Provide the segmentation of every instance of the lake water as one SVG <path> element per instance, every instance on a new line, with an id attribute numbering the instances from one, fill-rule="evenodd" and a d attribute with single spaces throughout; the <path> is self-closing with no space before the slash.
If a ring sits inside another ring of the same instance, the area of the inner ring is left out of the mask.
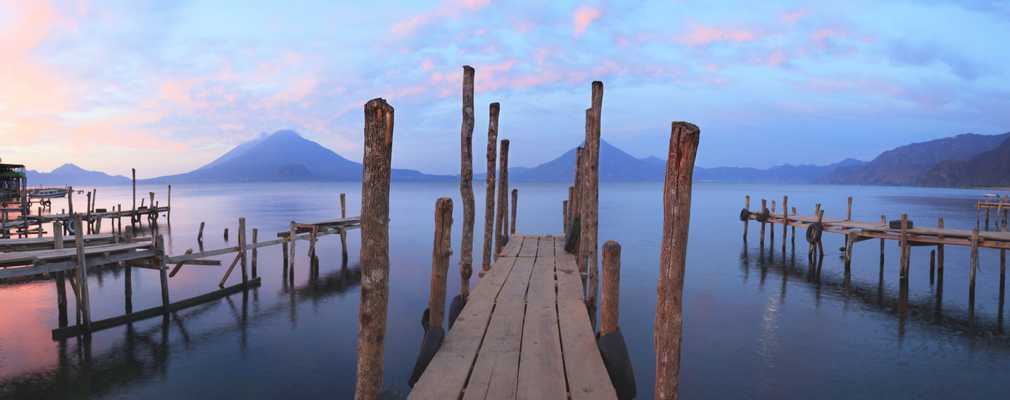
<path id="1" fill-rule="evenodd" d="M 942 214 L 948 227 L 974 227 L 974 202 L 982 191 L 914 188 L 780 185 L 739 185 L 695 183 L 686 281 L 681 390 L 682 398 L 1004 398 L 1010 389 L 1010 344 L 999 299 L 998 251 L 982 249 L 974 317 L 968 314 L 968 249 L 948 246 L 941 302 L 928 277 L 929 247 L 913 247 L 907 307 L 900 300 L 897 244 L 888 242 L 885 265 L 881 274 L 878 241 L 859 242 L 848 278 L 841 257 L 842 236 L 826 233 L 824 262 L 818 269 L 807 262 L 805 241 L 798 239 L 794 256 L 781 253 L 781 226 L 777 226 L 775 248 L 759 251 L 757 224 L 751 224 L 749 245 L 743 244 L 738 216 L 745 193 L 754 199 L 790 197 L 788 202 L 809 216 L 816 202 L 822 202 L 828 216 L 844 216 L 847 195 L 855 196 L 854 219 L 875 221 L 907 212 L 917 225 L 932 226 Z M 349 234 L 350 271 L 341 270 L 339 236 L 325 236 L 319 241 L 320 279 L 309 281 L 306 245 L 300 243 L 293 287 L 282 282 L 280 247 L 265 248 L 259 252 L 261 288 L 181 311 L 166 320 L 155 318 L 94 334 L 89 341 L 52 341 L 49 332 L 57 326 L 55 282 L 48 280 L 0 285 L 0 398 L 348 398 L 353 392 L 359 293 L 357 278 L 358 230 Z M 388 397 L 404 396 L 423 333 L 419 320 L 427 302 L 435 199 L 449 195 L 455 200 L 454 251 L 448 293 L 458 293 L 457 261 L 462 211 L 456 183 L 394 184 L 391 194 L 391 272 L 384 380 Z M 223 228 L 231 228 L 231 246 L 236 242 L 237 217 L 246 216 L 248 226 L 259 228 L 261 240 L 272 238 L 292 220 L 308 222 L 338 217 L 338 192 L 348 193 L 349 215 L 358 215 L 360 184 L 272 184 L 180 185 L 173 187 L 173 213 L 167 245 L 175 255 L 195 247 L 199 222 L 206 221 L 204 244 L 207 249 L 224 247 Z M 602 184 L 600 190 L 600 242 L 617 239 L 623 246 L 620 323 L 629 347 L 641 397 L 650 399 L 655 375 L 652 339 L 662 215 L 661 184 Z M 565 185 L 520 183 L 518 228 L 523 233 L 557 234 L 562 230 L 561 203 L 568 193 Z M 109 270 L 89 276 L 94 320 L 123 314 L 124 281 L 120 270 Z M 173 300 L 214 290 L 225 268 L 192 266 L 169 281 Z M 160 305 L 158 272 L 134 268 L 134 310 Z M 129 187 L 98 188 L 98 208 L 129 203 Z M 481 259 L 483 184 L 475 186 L 477 202 L 476 259 Z M 154 190 L 164 205 L 164 187 L 139 187 L 138 194 Z"/>

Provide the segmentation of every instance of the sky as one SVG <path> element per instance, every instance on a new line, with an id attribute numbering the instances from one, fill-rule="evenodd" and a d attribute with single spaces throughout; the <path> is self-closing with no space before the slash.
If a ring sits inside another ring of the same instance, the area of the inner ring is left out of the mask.
<path id="1" fill-rule="evenodd" d="M 690 120 L 703 130 L 697 165 L 766 167 L 786 163 L 824 164 L 850 157 L 868 159 L 894 146 L 967 132 L 994 134 L 1010 131 L 1010 3 L 993 1 L 800 1 L 494 2 L 483 0 L 333 2 L 178 1 L 156 2 L 79 0 L 63 2 L 0 0 L 0 159 L 47 171 L 67 162 L 115 174 L 126 174 L 134 166 L 140 178 L 185 172 L 205 164 L 240 143 L 277 130 L 292 129 L 354 161 L 361 159 L 364 102 L 382 96 L 395 108 L 393 166 L 435 173 L 458 173 L 462 65 L 476 68 L 475 170 L 482 170 L 489 102 L 501 102 L 500 137 L 511 139 L 511 165 L 532 166 L 556 157 L 584 139 L 584 110 L 589 106 L 591 81 L 604 81 L 602 138 L 636 156 L 665 156 L 671 121 Z"/>

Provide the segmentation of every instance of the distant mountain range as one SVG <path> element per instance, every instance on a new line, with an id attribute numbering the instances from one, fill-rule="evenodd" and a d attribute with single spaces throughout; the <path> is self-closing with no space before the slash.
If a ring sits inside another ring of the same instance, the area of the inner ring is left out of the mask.
<path id="1" fill-rule="evenodd" d="M 291 130 L 282 130 L 239 145 L 208 164 L 190 172 L 143 180 L 147 183 L 199 183 L 222 182 L 301 181 L 359 181 L 362 176 L 362 164 L 347 159 L 313 141 L 308 140 Z M 455 178 L 449 176 L 427 175 L 415 170 L 403 169 L 392 169 L 392 177 L 393 181 L 419 181 L 450 180 Z"/>
<path id="2" fill-rule="evenodd" d="M 113 176 L 101 172 L 85 170 L 73 164 L 65 164 L 47 173 L 33 170 L 28 170 L 26 174 L 29 185 L 34 186 L 40 185 L 45 186 L 64 186 L 87 185 L 107 185 L 130 184 L 130 179 L 123 176 Z"/>
<path id="3" fill-rule="evenodd" d="M 695 168 L 695 179 L 699 181 L 737 183 L 809 183 L 942 186 L 1010 186 L 1010 133 L 998 135 L 965 134 L 902 146 L 884 152 L 869 162 L 850 159 L 827 165 L 781 165 L 765 169 L 738 167 Z M 290 130 L 282 130 L 241 144 L 206 165 L 186 173 L 142 180 L 146 183 L 189 183 L 287 181 L 357 181 L 361 179 L 362 166 Z M 605 182 L 626 181 L 662 181 L 666 162 L 656 157 L 637 158 L 605 141 L 600 141 L 600 180 Z M 129 184 L 129 178 L 85 170 L 67 163 L 49 173 L 28 170 L 29 185 L 102 185 Z M 569 182 L 573 180 L 576 152 L 574 148 L 554 159 L 532 167 L 510 167 L 510 180 L 517 182 Z M 409 169 L 393 169 L 393 181 L 454 181 L 458 176 L 432 175 Z M 483 175 L 475 175 L 475 179 L 482 181 Z"/>

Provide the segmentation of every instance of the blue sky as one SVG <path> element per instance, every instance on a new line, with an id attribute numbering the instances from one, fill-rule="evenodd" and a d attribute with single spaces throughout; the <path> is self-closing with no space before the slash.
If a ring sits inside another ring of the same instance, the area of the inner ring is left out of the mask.
<path id="1" fill-rule="evenodd" d="M 143 177 L 190 171 L 259 133 L 291 128 L 349 158 L 360 159 L 364 101 L 383 96 L 396 108 L 394 166 L 448 174 L 458 171 L 461 65 L 477 68 L 475 148 L 478 170 L 486 136 L 488 103 L 502 102 L 500 137 L 512 139 L 512 165 L 534 165 L 554 157 L 581 141 L 592 79 L 605 82 L 603 138 L 637 156 L 663 156 L 671 120 L 691 120 L 703 129 L 698 165 L 768 166 L 783 163 L 828 163 L 847 157 L 866 159 L 897 145 L 968 132 L 993 134 L 1010 131 L 1010 54 L 1004 41 L 1010 38 L 1010 4 L 984 1 L 705 2 L 496 2 L 481 0 L 430 2 L 188 2 L 0 1 L 0 52 L 6 61 L 0 79 L 0 157 L 46 171 L 65 162 L 121 174 L 135 166 Z"/>

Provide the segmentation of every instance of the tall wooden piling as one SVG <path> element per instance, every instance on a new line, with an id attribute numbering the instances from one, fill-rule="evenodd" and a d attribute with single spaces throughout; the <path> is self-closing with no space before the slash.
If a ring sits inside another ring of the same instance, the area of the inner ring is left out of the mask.
<path id="1" fill-rule="evenodd" d="M 342 266 L 346 266 L 348 262 L 347 237 L 347 233 L 345 229 L 341 228 L 340 231 L 341 251 L 342 261 Z M 341 219 L 347 218 L 346 209 L 346 197 L 345 193 L 340 193 L 340 207 Z"/>
<path id="2" fill-rule="evenodd" d="M 170 224 L 171 218 L 171 208 L 172 210 L 171 201 L 171 197 L 172 189 L 171 185 L 168 185 L 167 194 L 167 203 L 168 209 L 166 217 L 167 217 L 167 220 Z"/>
<path id="3" fill-rule="evenodd" d="M 244 217 L 240 217 L 238 223 L 238 244 L 240 261 L 242 276 L 242 281 L 243 285 L 248 285 L 247 253 L 246 238 L 246 222 Z"/>
<path id="4" fill-rule="evenodd" d="M 90 315 L 90 299 L 88 287 L 87 272 L 87 265 L 85 253 L 84 232 L 83 222 L 80 214 L 74 214 L 75 239 L 77 262 L 77 272 L 78 292 L 77 307 L 83 319 L 83 323 L 86 329 L 90 331 L 91 320 Z"/>
<path id="5" fill-rule="evenodd" d="M 255 279 L 258 277 L 257 265 L 258 247 L 258 229 L 253 227 L 252 232 L 252 240 L 251 269 L 252 278 Z"/>
<path id="6" fill-rule="evenodd" d="M 487 164 L 485 194 L 485 214 L 483 242 L 482 272 L 490 269 L 492 257 L 492 250 L 495 234 L 494 230 L 495 212 L 495 197 L 497 142 L 498 121 L 500 108 L 500 104 L 496 102 L 489 105 L 489 116 L 487 146 L 486 154 Z"/>
<path id="7" fill-rule="evenodd" d="M 846 221 L 852 221 L 852 214 L 853 200 L 852 196 L 848 196 L 847 201 L 847 214 Z"/>
<path id="8" fill-rule="evenodd" d="M 939 280 L 942 282 L 943 277 L 944 263 L 944 256 L 945 250 L 943 244 L 938 244 L 936 248 L 937 260 L 937 272 L 939 276 Z M 938 227 L 941 232 L 943 232 L 944 226 L 944 221 L 943 217 L 938 217 Z M 938 235 L 939 239 L 943 240 L 943 236 L 942 233 Z"/>
<path id="9" fill-rule="evenodd" d="M 791 228 L 791 245 L 792 251 L 795 251 L 796 233 L 796 227 L 794 224 Z M 794 206 L 793 208 L 792 206 L 791 211 L 793 215 L 798 215 L 797 210 Z"/>
<path id="10" fill-rule="evenodd" d="M 158 234 L 155 238 L 156 251 L 158 255 L 157 260 L 160 277 L 161 290 L 162 306 L 163 312 L 167 313 L 170 302 L 169 289 L 168 287 L 167 266 L 165 262 L 166 255 L 165 248 L 164 239 L 162 235 Z"/>
<path id="11" fill-rule="evenodd" d="M 907 230 L 908 218 L 906 213 L 901 214 L 900 229 L 900 246 L 901 250 L 900 257 L 900 276 L 902 280 L 908 279 L 909 265 L 909 260 L 910 256 L 909 251 L 909 244 L 907 234 Z"/>
<path id="12" fill-rule="evenodd" d="M 64 271 L 59 271 L 55 273 L 55 280 L 57 291 L 58 319 L 60 328 L 68 326 L 66 282 Z M 53 223 L 54 249 L 64 249 L 63 224 L 59 221 Z"/>
<path id="13" fill-rule="evenodd" d="M 600 336 L 617 331 L 619 324 L 619 314 L 620 270 L 621 247 L 618 242 L 611 240 L 604 243 L 602 253 L 603 284 L 602 295 L 600 310 Z"/>
<path id="14" fill-rule="evenodd" d="M 787 230 L 790 225 L 789 219 L 788 196 L 783 196 L 782 205 L 783 218 L 782 237 L 782 251 L 784 256 L 786 249 L 786 239 L 788 236 L 788 232 Z"/>
<path id="15" fill-rule="evenodd" d="M 604 87 L 602 81 L 593 81 L 591 85 L 591 107 L 586 119 L 591 122 L 590 130 L 586 132 L 586 141 L 587 155 L 586 166 L 585 201 L 583 209 L 584 220 L 582 225 L 584 234 L 581 238 L 588 240 L 583 248 L 587 251 L 583 258 L 586 262 L 589 278 L 588 302 L 591 308 L 591 319 L 595 321 L 595 311 L 599 288 L 598 225 L 599 180 L 599 170 L 602 106 Z"/>
<path id="16" fill-rule="evenodd" d="M 929 277 L 930 285 L 933 285 L 935 282 L 935 278 L 936 256 L 936 251 L 931 249 L 930 254 L 930 269 Z"/>
<path id="17" fill-rule="evenodd" d="M 880 262 L 882 266 L 885 258 L 885 239 L 881 238 L 879 241 L 880 253 Z M 881 215 L 880 219 L 881 225 L 887 227 L 888 223 L 885 215 Z"/>
<path id="18" fill-rule="evenodd" d="M 507 139 L 502 139 L 500 146 L 499 163 L 498 194 L 495 227 L 495 245 L 494 254 L 496 258 L 504 246 L 504 242 L 506 239 L 507 231 L 505 225 L 507 217 L 508 197 L 508 184 L 507 180 L 508 170 L 508 154 L 510 141 Z"/>
<path id="19" fill-rule="evenodd" d="M 132 192 L 131 227 L 135 227 L 135 221 L 139 218 L 136 218 L 137 205 L 136 202 L 136 172 L 135 168 L 131 168 L 131 178 Z"/>
<path id="20" fill-rule="evenodd" d="M 295 221 L 291 221 L 289 225 L 288 246 L 288 267 L 287 269 L 290 275 L 289 279 L 293 279 L 294 273 L 296 254 L 296 245 L 297 225 Z"/>
<path id="21" fill-rule="evenodd" d="M 747 241 L 749 222 L 750 218 L 743 218 L 743 238 L 745 242 Z M 750 196 L 745 194 L 745 205 L 744 209 L 749 212 L 750 208 Z"/>
<path id="22" fill-rule="evenodd" d="M 429 303 L 429 324 L 433 327 L 441 327 L 444 320 L 446 296 L 446 284 L 449 260 L 451 253 L 451 237 L 453 204 L 450 198 L 443 197 L 438 199 L 435 206 L 435 226 L 432 259 L 432 270 Z"/>
<path id="23" fill-rule="evenodd" d="M 654 327 L 654 343 L 656 354 L 656 372 L 655 399 L 678 399 L 681 339 L 682 335 L 682 301 L 690 215 L 692 176 L 700 133 L 699 129 L 692 124 L 684 122 L 673 122 L 664 183 L 664 203 L 663 234 L 660 259 L 660 271 L 657 292 L 657 309 Z"/>
<path id="24" fill-rule="evenodd" d="M 510 234 L 513 235 L 516 233 L 516 229 L 517 223 L 516 221 L 517 215 L 518 189 L 513 188 L 511 192 L 511 207 L 510 230 Z"/>
<path id="25" fill-rule="evenodd" d="M 463 69 L 461 142 L 461 165 L 460 186 L 461 198 L 463 205 L 463 225 L 461 234 L 460 257 L 459 261 L 461 282 L 460 287 L 460 293 L 465 299 L 469 293 L 469 280 L 472 274 L 475 209 L 475 202 L 472 184 L 473 177 L 472 158 L 472 140 L 474 125 L 474 69 L 467 64 Z"/>
<path id="26" fill-rule="evenodd" d="M 580 242 L 581 238 L 581 227 L 582 229 L 581 217 L 584 167 L 584 147 L 578 146 L 576 150 L 576 160 L 574 182 L 574 194 L 572 208 L 571 212 L 572 216 L 572 220 L 569 224 L 574 224 L 576 218 L 580 220 L 580 235 L 575 237 L 576 241 L 575 244 L 574 253 L 576 256 L 576 261 L 580 274 L 585 275 L 584 264 L 578 260 L 578 257 L 581 246 Z M 590 124 L 587 120 L 586 125 Z"/>
<path id="27" fill-rule="evenodd" d="M 760 227 L 760 235 L 759 244 L 761 248 L 764 248 L 765 238 L 765 222 L 761 220 Z M 767 208 L 767 203 L 766 199 L 761 198 L 761 214 L 765 213 L 768 209 Z"/>
<path id="28" fill-rule="evenodd" d="M 569 215 L 568 217 L 569 200 L 564 200 L 562 203 L 563 226 L 563 232 L 566 236 L 568 232 L 568 223 Z"/>
<path id="29" fill-rule="evenodd" d="M 775 231 L 773 219 L 769 219 L 769 226 L 770 230 L 769 234 L 770 242 L 770 249 L 773 250 L 775 241 Z M 771 210 L 770 215 L 774 215 L 776 211 L 776 202 L 775 199 L 771 200 Z"/>
<path id="30" fill-rule="evenodd" d="M 365 104 L 364 154 L 363 158 L 362 203 L 360 210 L 361 238 L 360 262 L 362 267 L 361 298 L 359 305 L 359 325 L 355 399 L 377 399 L 382 387 L 384 343 L 388 308 L 389 248 L 389 194 L 394 121 L 394 109 L 382 99 L 374 99 Z"/>
<path id="31" fill-rule="evenodd" d="M 970 262 L 969 305 L 970 309 L 974 309 L 976 279 L 975 279 L 978 266 L 978 255 L 979 233 L 979 229 L 974 229 L 971 236 L 970 251 Z"/>

